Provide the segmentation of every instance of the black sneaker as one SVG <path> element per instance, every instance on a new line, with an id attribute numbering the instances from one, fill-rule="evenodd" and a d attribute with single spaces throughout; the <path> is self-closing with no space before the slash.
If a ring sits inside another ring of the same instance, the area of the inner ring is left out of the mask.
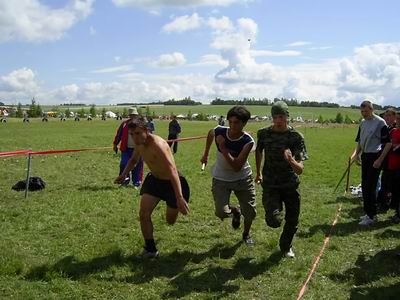
<path id="1" fill-rule="evenodd" d="M 240 208 L 233 208 L 232 211 L 232 226 L 234 229 L 238 229 L 240 227 L 240 223 L 241 213 Z"/>

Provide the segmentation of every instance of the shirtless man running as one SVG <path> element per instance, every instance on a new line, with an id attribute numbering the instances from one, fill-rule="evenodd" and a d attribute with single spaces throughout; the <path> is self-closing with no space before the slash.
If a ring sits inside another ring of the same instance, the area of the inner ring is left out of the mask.
<path id="1" fill-rule="evenodd" d="M 115 183 L 120 184 L 123 182 L 127 175 L 135 166 L 141 156 L 150 170 L 144 181 L 140 193 L 141 197 L 139 217 L 140 216 L 141 229 L 145 242 L 145 246 L 141 257 L 148 258 L 153 258 L 158 257 L 159 253 L 156 247 L 153 235 L 153 226 L 151 216 L 153 211 L 161 199 L 165 201 L 167 205 L 166 214 L 166 222 L 171 225 L 175 223 L 179 212 L 185 215 L 189 213 L 189 208 L 188 203 L 190 195 L 189 185 L 184 177 L 178 174 L 172 153 L 169 146 L 165 140 L 158 136 L 150 133 L 143 118 L 141 118 L 128 125 L 129 133 L 133 139 L 135 144 L 134 152 L 123 173 L 115 179 Z"/>

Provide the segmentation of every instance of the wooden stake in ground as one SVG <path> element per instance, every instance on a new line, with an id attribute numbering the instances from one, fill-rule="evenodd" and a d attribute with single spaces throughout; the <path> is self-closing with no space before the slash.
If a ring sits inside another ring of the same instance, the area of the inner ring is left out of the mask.
<path id="1" fill-rule="evenodd" d="M 349 184 L 351 165 L 351 157 L 349 157 L 348 162 L 348 170 L 346 178 L 346 182 L 345 195 L 349 192 Z"/>

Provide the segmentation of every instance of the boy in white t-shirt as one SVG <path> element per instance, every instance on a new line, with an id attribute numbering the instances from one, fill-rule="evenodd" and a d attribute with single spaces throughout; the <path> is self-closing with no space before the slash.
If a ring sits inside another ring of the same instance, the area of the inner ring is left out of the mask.
<path id="1" fill-rule="evenodd" d="M 250 152 L 254 145 L 254 141 L 250 134 L 242 131 L 250 118 L 250 113 L 244 106 L 235 106 L 229 110 L 227 117 L 229 127 L 218 126 L 209 131 L 203 156 L 201 160 L 202 164 L 207 164 L 210 148 L 214 139 L 217 149 L 217 158 L 212 170 L 213 181 L 212 182 L 212 189 L 215 205 L 215 215 L 221 219 L 232 217 L 232 227 L 237 230 L 240 226 L 240 218 L 242 214 L 244 218 L 243 241 L 248 245 L 253 245 L 253 241 L 250 235 L 250 229 L 253 221 L 256 215 L 256 209 L 255 186 L 250 165 L 247 159 Z M 240 206 L 236 207 L 230 204 L 230 198 L 231 192 L 234 192 L 238 199 Z"/>

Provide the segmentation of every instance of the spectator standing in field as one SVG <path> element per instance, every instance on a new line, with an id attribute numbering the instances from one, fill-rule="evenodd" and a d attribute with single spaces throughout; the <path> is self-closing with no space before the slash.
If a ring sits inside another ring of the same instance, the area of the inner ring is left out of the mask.
<path id="1" fill-rule="evenodd" d="M 212 174 L 213 178 L 212 183 L 212 191 L 214 200 L 216 216 L 222 220 L 226 218 L 232 217 L 232 227 L 237 230 L 240 226 L 240 219 L 242 214 L 244 218 L 244 227 L 242 237 L 243 241 L 248 245 L 253 245 L 253 241 L 250 235 L 251 224 L 256 216 L 256 201 L 255 186 L 252 174 L 252 170 L 248 160 L 248 156 L 251 150 L 254 145 L 254 141 L 250 134 L 243 131 L 250 117 L 249 111 L 243 106 L 234 106 L 227 114 L 227 119 L 229 123 L 229 127 L 218 126 L 209 131 L 203 156 L 201 161 L 204 165 L 208 163 L 209 150 L 214 140 L 217 148 L 217 156 L 215 165 L 213 167 Z M 234 207 L 230 202 L 230 198 L 232 191 L 237 196 L 240 206 Z"/>
<path id="2" fill-rule="evenodd" d="M 122 174 L 129 160 L 132 156 L 134 151 L 135 146 L 133 138 L 129 134 L 128 129 L 128 125 L 133 121 L 139 117 L 136 107 L 131 107 L 128 111 L 129 115 L 129 119 L 121 123 L 114 138 L 113 147 L 116 154 L 118 151 L 118 144 L 120 145 L 121 157 L 120 164 L 120 168 L 119 175 Z M 127 176 L 122 184 L 123 186 L 127 186 L 132 179 L 133 187 L 137 188 L 141 185 L 143 177 L 143 160 L 139 159 L 135 167 L 132 171 L 130 177 L 128 172 Z"/>
<path id="3" fill-rule="evenodd" d="M 225 126 L 225 121 L 223 116 L 221 115 L 218 120 L 218 125 L 221 126 Z"/>
<path id="4" fill-rule="evenodd" d="M 362 192 L 365 215 L 361 217 L 359 224 L 364 226 L 374 224 L 377 220 L 377 200 L 376 187 L 380 172 L 385 158 L 391 148 L 390 136 L 388 127 L 385 121 L 374 113 L 372 101 L 366 100 L 360 104 L 360 109 L 363 119 L 360 124 L 356 139 L 357 147 L 355 152 L 351 159 L 354 160 L 361 154 L 361 166 Z"/>
<path id="5" fill-rule="evenodd" d="M 171 150 L 166 141 L 160 137 L 152 134 L 148 131 L 145 120 L 142 117 L 128 124 L 129 134 L 135 142 L 135 147 L 134 152 L 126 167 L 122 173 L 115 181 L 115 183 L 123 183 L 127 174 L 132 170 L 142 157 L 151 171 L 146 177 L 140 192 L 141 197 L 140 210 L 140 221 L 141 229 L 145 242 L 145 246 L 141 256 L 144 258 L 156 258 L 159 254 L 154 240 L 153 231 L 153 225 L 151 217 L 153 211 L 161 200 L 165 200 L 167 205 L 166 214 L 166 222 L 171 225 L 175 223 L 179 212 L 183 214 L 189 213 L 189 208 L 188 203 L 190 196 L 190 188 L 185 178 L 178 173 Z"/>
<path id="6" fill-rule="evenodd" d="M 303 136 L 292 127 L 288 125 L 289 112 L 287 104 L 282 101 L 278 101 L 271 107 L 272 121 L 272 126 L 260 129 L 257 133 L 256 164 L 257 171 L 256 182 L 261 183 L 263 190 L 262 200 L 265 211 L 265 220 L 268 226 L 275 228 L 280 228 L 282 220 L 283 203 L 285 207 L 285 224 L 280 239 L 279 244 L 282 254 L 288 257 L 294 258 L 295 256 L 292 246 L 292 241 L 297 230 L 300 210 L 300 200 L 299 183 L 300 185 L 299 175 L 303 172 L 304 168 L 303 161 L 307 159 L 307 155 Z M 265 156 L 264 163 L 261 173 L 261 166 L 264 155 Z"/>
<path id="7" fill-rule="evenodd" d="M 388 170 L 388 162 L 386 158 L 382 164 L 381 182 L 377 198 L 378 212 L 384 213 L 389 209 L 389 205 L 395 210 L 396 206 L 393 202 L 393 207 L 390 203 L 390 199 L 391 191 L 390 189 L 392 179 L 389 177 L 394 173 L 389 171 Z M 396 126 L 396 110 L 393 108 L 388 108 L 383 114 L 383 118 L 387 125 L 390 133 Z"/>
<path id="8" fill-rule="evenodd" d="M 392 219 L 394 223 L 400 223 L 400 112 L 397 112 L 395 116 L 397 126 L 393 128 L 390 132 L 392 147 L 391 151 L 388 153 L 387 164 L 387 170 L 390 174 L 389 177 L 390 181 L 388 186 L 391 193 L 391 201 L 390 206 L 395 209 L 396 212 Z"/>
<path id="9" fill-rule="evenodd" d="M 150 133 L 154 133 L 155 129 L 155 124 L 153 118 L 149 117 L 147 117 L 147 127 Z"/>
<path id="10" fill-rule="evenodd" d="M 175 115 L 174 116 L 173 114 L 172 119 L 169 123 L 169 129 L 168 140 L 173 140 L 178 139 L 178 137 L 181 132 L 181 127 Z M 178 142 L 176 141 L 171 141 L 173 142 L 168 142 L 169 146 L 172 147 L 173 147 L 173 153 L 176 154 L 178 149 Z"/>
<path id="11" fill-rule="evenodd" d="M 30 123 L 29 117 L 28 113 L 24 112 L 23 115 L 23 123 Z"/>

